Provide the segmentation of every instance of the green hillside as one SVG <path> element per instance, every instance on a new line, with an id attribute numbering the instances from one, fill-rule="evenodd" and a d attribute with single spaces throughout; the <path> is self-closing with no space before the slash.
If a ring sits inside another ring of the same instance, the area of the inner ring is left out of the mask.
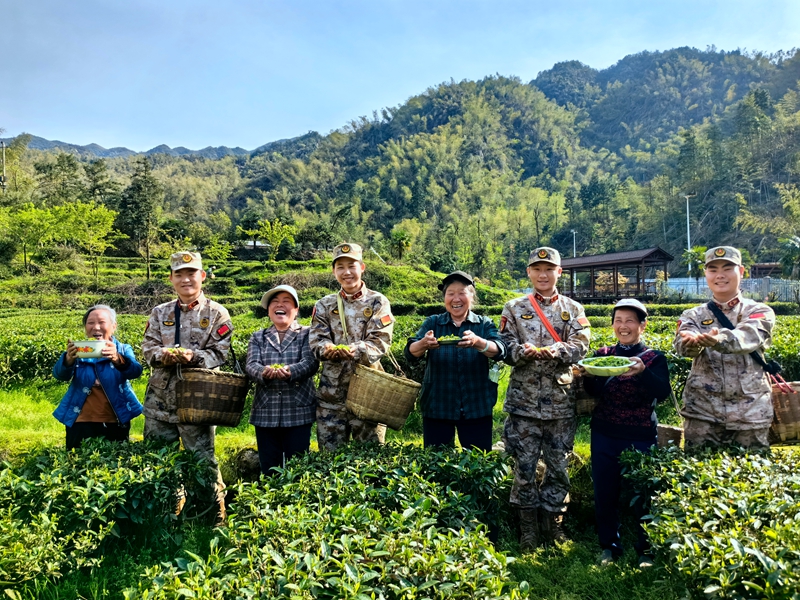
<path id="1" fill-rule="evenodd" d="M 600 71 L 574 61 L 557 64 L 527 84 L 514 77 L 496 76 L 435 85 L 399 105 L 356 119 L 323 137 L 315 132 L 269 144 L 248 155 L 213 158 L 159 154 L 93 160 L 81 155 L 26 149 L 27 136 L 18 137 L 7 152 L 9 180 L 0 215 L 0 278 L 34 271 L 43 265 L 42 252 L 69 246 L 86 255 L 164 257 L 174 248 L 197 248 L 219 260 L 234 254 L 245 260 L 303 260 L 320 258 L 342 239 L 360 243 L 378 256 L 443 272 L 466 269 L 494 286 L 512 288 L 523 275 L 529 250 L 550 244 L 569 256 L 574 242 L 579 255 L 659 246 L 679 258 L 686 247 L 685 195 L 693 194 L 689 215 L 694 245 L 734 244 L 747 250 L 753 261 L 783 261 L 785 274 L 797 274 L 800 263 L 800 193 L 797 187 L 800 168 L 800 52 L 765 54 L 681 48 L 631 55 Z M 684 268 L 677 259 L 670 268 L 677 273 Z"/>

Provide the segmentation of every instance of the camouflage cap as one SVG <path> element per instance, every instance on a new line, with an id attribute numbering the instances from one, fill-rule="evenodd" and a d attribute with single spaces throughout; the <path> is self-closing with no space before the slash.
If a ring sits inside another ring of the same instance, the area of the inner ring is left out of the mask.
<path id="1" fill-rule="evenodd" d="M 170 257 L 170 267 L 172 271 L 174 271 L 185 268 L 202 270 L 202 261 L 200 253 L 187 251 L 185 252 L 179 252 L 173 253 Z"/>
<path id="2" fill-rule="evenodd" d="M 728 246 L 719 246 L 707 250 L 705 254 L 705 265 L 708 265 L 710 262 L 718 260 L 723 260 L 734 264 L 738 266 L 742 266 L 742 259 L 741 252 L 736 248 Z"/>
<path id="3" fill-rule="evenodd" d="M 337 259 L 344 257 L 348 257 L 363 262 L 363 252 L 360 245 L 351 243 L 342 243 L 334 248 L 333 253 L 333 259 L 334 264 Z"/>
<path id="4" fill-rule="evenodd" d="M 531 265 L 538 262 L 546 262 L 557 266 L 561 266 L 561 260 L 560 253 L 552 247 L 540 247 L 535 249 L 530 253 L 528 265 Z"/>

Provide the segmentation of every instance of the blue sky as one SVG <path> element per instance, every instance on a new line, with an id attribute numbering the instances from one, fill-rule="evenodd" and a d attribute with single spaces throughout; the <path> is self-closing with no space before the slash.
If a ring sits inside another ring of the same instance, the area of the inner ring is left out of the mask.
<path id="1" fill-rule="evenodd" d="M 24 132 L 78 144 L 97 143 L 105 147 L 124 146 L 141 152 L 162 143 L 195 149 L 221 145 L 251 149 L 267 142 L 315 130 L 324 134 L 381 107 L 394 106 L 442 81 L 474 79 L 497 73 L 529 80 L 558 61 L 577 59 L 595 68 L 605 68 L 628 54 L 685 46 L 774 51 L 800 47 L 800 1 L 659 1 L 595 0 L 526 1 L 416 0 L 399 1 L 201 0 L 0 0 L 0 126 L 8 137 Z"/>

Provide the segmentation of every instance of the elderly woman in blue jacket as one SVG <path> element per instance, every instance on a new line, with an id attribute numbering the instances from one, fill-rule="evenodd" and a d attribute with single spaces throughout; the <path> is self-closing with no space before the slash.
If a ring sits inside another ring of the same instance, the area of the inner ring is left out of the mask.
<path id="1" fill-rule="evenodd" d="M 53 369 L 53 375 L 57 380 L 70 382 L 70 386 L 53 414 L 55 418 L 66 426 L 66 448 L 71 449 L 79 447 L 84 439 L 100 437 L 113 441 L 128 441 L 131 420 L 142 413 L 143 407 L 132 390 L 130 380 L 138 378 L 142 373 L 142 366 L 136 359 L 130 345 L 121 343 L 113 337 L 117 327 L 115 310 L 105 305 L 94 305 L 84 314 L 83 323 L 87 337 L 106 341 L 99 358 L 78 358 L 78 348 L 71 339 Z"/>

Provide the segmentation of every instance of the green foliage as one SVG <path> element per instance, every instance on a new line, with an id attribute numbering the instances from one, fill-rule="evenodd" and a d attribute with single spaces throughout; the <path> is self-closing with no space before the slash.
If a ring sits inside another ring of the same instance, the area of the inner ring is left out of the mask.
<path id="1" fill-rule="evenodd" d="M 110 552 L 118 540 L 141 534 L 165 536 L 178 519 L 174 514 L 177 489 L 185 490 L 188 512 L 199 513 L 210 500 L 210 476 L 207 467 L 188 452 L 179 452 L 177 448 L 148 442 L 139 444 L 121 444 L 95 439 L 85 442 L 79 450 L 50 449 L 13 467 L 6 462 L 0 474 L 0 587 L 15 586 L 35 579 L 54 578 L 74 568 L 94 566 L 102 563 L 104 553 Z"/>
<path id="2" fill-rule="evenodd" d="M 126 591 L 126 598 L 171 598 L 190 588 L 195 598 L 270 596 L 276 598 L 424 598 L 518 598 L 521 592 L 508 578 L 509 557 L 491 547 L 477 518 L 499 514 L 508 491 L 509 469 L 496 454 L 461 453 L 451 450 L 432 452 L 394 444 L 383 447 L 354 445 L 333 456 L 313 454 L 292 462 L 277 474 L 257 484 L 239 484 L 223 539 L 213 545 L 209 558 L 177 559 L 173 565 L 148 569 L 138 588 Z"/>
<path id="3" fill-rule="evenodd" d="M 800 584 L 800 560 L 798 556 L 798 512 L 800 508 L 800 486 L 796 475 L 797 453 L 793 450 L 753 454 L 740 450 L 710 450 L 689 455 L 671 447 L 651 455 L 629 453 L 623 459 L 629 470 L 628 477 L 640 492 L 652 496 L 652 521 L 645 526 L 652 545 L 663 559 L 667 569 L 685 579 L 689 588 L 703 591 L 707 598 L 795 598 Z"/>

